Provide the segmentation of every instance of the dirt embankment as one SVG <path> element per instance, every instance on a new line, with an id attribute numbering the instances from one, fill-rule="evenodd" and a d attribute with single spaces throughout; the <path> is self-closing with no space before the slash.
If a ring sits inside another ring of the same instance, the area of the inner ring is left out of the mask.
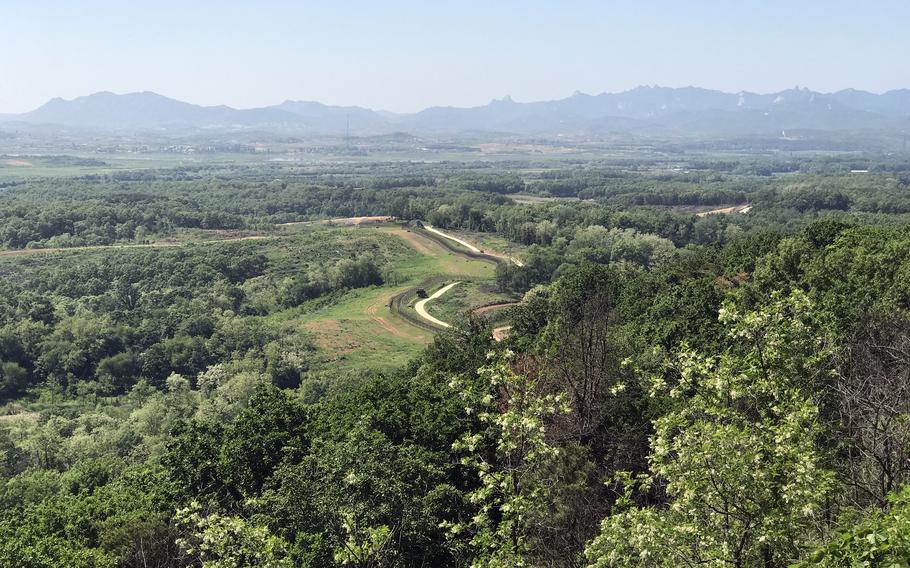
<path id="1" fill-rule="evenodd" d="M 473 314 L 478 316 L 485 315 L 499 311 L 518 304 L 520 302 L 514 301 L 505 301 L 479 306 L 472 310 Z"/>

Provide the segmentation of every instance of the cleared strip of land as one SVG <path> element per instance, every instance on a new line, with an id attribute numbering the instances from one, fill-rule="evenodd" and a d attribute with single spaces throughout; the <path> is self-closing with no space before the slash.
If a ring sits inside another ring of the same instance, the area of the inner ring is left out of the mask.
<path id="1" fill-rule="evenodd" d="M 517 266 L 522 267 L 525 265 L 520 260 L 500 253 L 488 251 L 483 251 L 474 245 L 464 240 L 449 234 L 443 232 L 429 225 L 425 225 L 423 229 L 457 243 L 463 246 L 473 253 L 478 254 L 484 254 L 493 257 L 512 262 Z"/>
<path id="2" fill-rule="evenodd" d="M 320 220 L 292 222 L 278 224 L 278 226 L 296 226 L 317 225 L 328 224 L 333 225 L 354 226 L 383 223 L 393 220 L 391 216 L 358 216 L 360 217 L 337 218 Z"/>
<path id="3" fill-rule="evenodd" d="M 696 213 L 696 217 L 704 217 L 712 215 L 723 214 L 748 213 L 753 207 L 749 204 L 745 205 L 738 205 Z"/>
<path id="4" fill-rule="evenodd" d="M 127 244 L 93 245 L 69 247 L 37 248 L 4 250 L 0 252 L 0 257 L 11 257 L 42 254 L 50 254 L 70 252 L 106 250 L 120 250 L 179 247 L 194 245 L 220 244 L 232 242 L 259 240 L 274 238 L 266 235 L 252 235 L 232 238 L 185 242 L 178 242 L 166 241 L 143 244 Z"/>

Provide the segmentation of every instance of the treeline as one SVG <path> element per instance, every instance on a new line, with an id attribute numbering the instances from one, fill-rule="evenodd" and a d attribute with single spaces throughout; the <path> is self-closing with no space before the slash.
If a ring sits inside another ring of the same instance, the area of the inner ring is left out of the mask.
<path id="1" fill-rule="evenodd" d="M 123 251 L 17 260 L 5 265 L 0 297 L 0 405 L 41 384 L 67 396 L 92 392 L 102 396 L 127 393 L 139 380 L 156 389 L 166 389 L 166 379 L 174 373 L 188 377 L 195 387 L 195 377 L 211 365 L 246 358 L 256 359 L 276 384 L 293 387 L 310 367 L 315 348 L 305 334 L 288 332 L 287 324 L 269 319 L 268 315 L 290 308 L 307 309 L 307 303 L 330 301 L 333 294 L 383 283 L 382 265 L 400 243 L 375 243 L 344 231 L 323 231 L 291 238 L 295 257 L 279 256 L 274 248 L 251 242 L 205 245 L 175 249 Z"/>
<path id="2" fill-rule="evenodd" d="M 405 219 L 422 219 L 438 226 L 499 233 L 518 243 L 548 245 L 559 230 L 571 230 L 580 225 L 597 225 L 654 234 L 673 241 L 677 246 L 726 242 L 733 233 L 758 229 L 788 230 L 831 212 L 850 218 L 880 216 L 876 222 L 899 221 L 910 214 L 910 177 L 905 173 L 886 174 L 864 173 L 825 176 L 801 175 L 770 178 L 713 171 L 645 172 L 593 167 L 557 167 L 530 173 L 505 173 L 482 170 L 458 171 L 456 163 L 416 167 L 418 173 L 402 173 L 400 167 L 365 167 L 358 174 L 306 173 L 290 168 L 251 168 L 223 171 L 213 166 L 90 176 L 60 180 L 31 180 L 0 191 L 0 247 L 14 249 L 33 247 L 65 247 L 154 240 L 183 229 L 265 229 L 281 223 L 320 218 L 386 214 Z M 523 191 L 589 201 L 517 205 L 504 195 Z M 749 215 L 696 217 L 694 210 L 745 203 L 754 205 Z"/>

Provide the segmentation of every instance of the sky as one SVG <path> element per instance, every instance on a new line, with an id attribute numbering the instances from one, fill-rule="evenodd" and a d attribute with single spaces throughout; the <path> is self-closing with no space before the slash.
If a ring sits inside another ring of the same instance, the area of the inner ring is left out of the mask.
<path id="1" fill-rule="evenodd" d="M 247 108 L 277 104 L 289 98 L 410 113 L 434 105 L 477 106 L 507 95 L 518 101 L 561 99 L 577 90 L 591 94 L 620 91 L 640 85 L 695 86 L 731 91 L 771 92 L 799 86 L 826 92 L 853 87 L 876 92 L 910 87 L 910 3 L 906 0 L 688 0 L 436 1 L 375 0 L 371 1 L 195 0 L 0 0 L 0 114 L 30 111 L 55 96 L 68 99 L 100 91 L 152 91 L 192 103 Z"/>

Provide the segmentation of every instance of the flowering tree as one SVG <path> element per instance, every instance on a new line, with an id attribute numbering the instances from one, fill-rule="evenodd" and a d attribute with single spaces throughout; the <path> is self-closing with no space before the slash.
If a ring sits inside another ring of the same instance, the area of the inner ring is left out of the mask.
<path id="1" fill-rule="evenodd" d="M 238 568 L 252 566 L 267 568 L 290 568 L 292 564 L 286 554 L 286 543 L 269 532 L 267 528 L 254 525 L 240 517 L 223 515 L 218 513 L 204 514 L 202 508 L 197 502 L 193 502 L 190 506 L 177 512 L 176 521 L 190 536 L 178 540 L 178 544 L 191 558 L 195 558 L 205 568 Z"/>
<path id="2" fill-rule="evenodd" d="M 830 353 L 824 335 L 819 332 L 807 297 L 798 293 L 788 297 L 777 297 L 767 309 L 743 314 L 729 307 L 721 311 L 721 321 L 730 327 L 731 348 L 717 358 L 684 351 L 671 362 L 673 382 L 662 376 L 651 381 L 652 397 L 663 397 L 671 410 L 655 421 L 650 456 L 651 475 L 638 482 L 662 484 L 669 501 L 665 508 L 628 508 L 604 519 L 600 534 L 589 544 L 586 554 L 592 566 L 785 566 L 804 555 L 817 538 L 823 504 L 833 477 L 823 466 L 818 440 L 821 433 L 818 407 L 812 396 L 813 385 L 827 373 Z"/>
<path id="3" fill-rule="evenodd" d="M 467 414 L 476 414 L 480 422 L 488 427 L 486 431 L 467 435 L 456 443 L 453 449 L 462 453 L 461 463 L 477 473 L 480 483 L 469 495 L 470 502 L 477 507 L 477 514 L 465 521 L 446 525 L 454 539 L 466 533 L 474 567 L 511 567 L 527 565 L 529 523 L 540 516 L 548 501 L 549 488 L 542 473 L 550 469 L 559 458 L 560 450 L 546 439 L 546 424 L 551 418 L 570 411 L 564 396 L 539 394 L 536 379 L 515 373 L 507 363 L 512 354 L 507 352 L 505 356 L 480 369 L 479 373 L 483 381 L 480 389 L 472 389 L 456 378 L 451 385 L 465 401 Z"/>

